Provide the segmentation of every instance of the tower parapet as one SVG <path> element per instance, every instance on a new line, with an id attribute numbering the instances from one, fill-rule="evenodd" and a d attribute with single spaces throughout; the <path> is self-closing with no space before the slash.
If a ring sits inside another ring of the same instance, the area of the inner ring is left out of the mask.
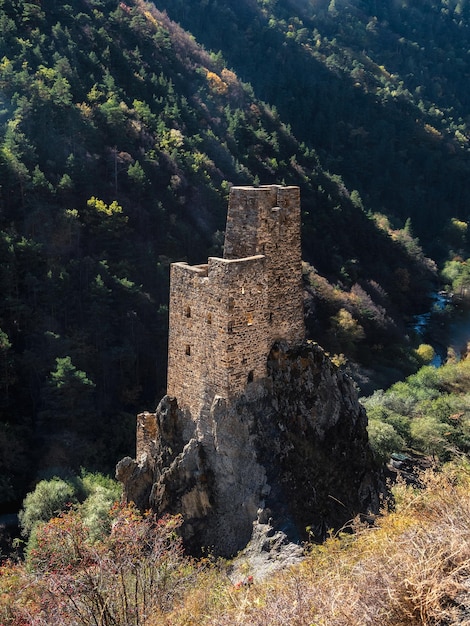
<path id="1" fill-rule="evenodd" d="M 294 343 L 304 340 L 304 331 L 301 277 L 300 225 L 300 188 L 272 185 L 259 187 L 232 187 L 230 196 L 223 258 L 210 257 L 207 264 L 191 266 L 185 263 L 175 263 L 171 265 L 168 367 L 168 395 L 177 397 L 179 406 L 189 409 L 194 420 L 211 402 L 216 394 L 228 399 L 243 391 L 247 383 L 266 377 L 266 361 L 274 340 L 281 339 Z"/>

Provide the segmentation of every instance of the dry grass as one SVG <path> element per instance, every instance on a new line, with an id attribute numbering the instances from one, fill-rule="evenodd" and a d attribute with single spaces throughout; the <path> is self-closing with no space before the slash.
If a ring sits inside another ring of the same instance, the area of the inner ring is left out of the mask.
<path id="1" fill-rule="evenodd" d="M 357 523 L 351 533 L 332 537 L 322 546 L 313 546 L 302 563 L 263 581 L 256 581 L 256 572 L 244 572 L 246 582 L 255 575 L 254 584 L 238 586 L 229 581 L 223 564 L 211 565 L 208 561 L 190 562 L 179 553 L 177 542 L 168 544 L 176 553 L 175 566 L 168 569 L 168 554 L 163 550 L 160 566 L 144 569 L 157 582 L 143 598 L 144 587 L 133 587 L 138 597 L 146 601 L 145 610 L 135 611 L 136 605 L 129 601 L 126 611 L 120 611 L 116 595 L 107 594 L 100 606 L 107 608 L 99 614 L 92 613 L 94 620 L 81 619 L 87 598 L 94 599 L 119 582 L 108 556 L 116 553 L 117 565 L 130 564 L 133 578 L 142 570 L 141 536 L 137 531 L 148 522 L 134 516 L 128 517 L 122 532 L 109 538 L 118 542 L 102 547 L 100 559 L 67 561 L 63 541 L 53 542 L 62 537 L 60 531 L 78 539 L 74 546 L 82 554 L 97 550 L 101 546 L 81 541 L 71 524 L 72 513 L 52 521 L 48 525 L 52 550 L 40 549 L 54 566 L 31 571 L 23 564 L 7 563 L 0 571 L 0 626 L 55 626 L 89 624 L 123 626 L 344 626 L 470 626 L 470 466 L 462 462 L 457 466 L 448 466 L 439 473 L 428 472 L 421 479 L 426 488 L 418 490 L 402 485 L 395 486 L 396 511 L 384 513 L 373 527 Z M 87 596 L 82 574 L 96 575 L 99 562 L 103 574 Z M 57 595 L 50 592 L 57 587 L 62 592 Z"/>
<path id="2" fill-rule="evenodd" d="M 466 583 L 470 573 L 470 471 L 466 465 L 448 468 L 438 474 L 427 473 L 423 478 L 427 488 L 419 491 L 400 485 L 395 488 L 397 503 L 396 511 L 384 514 L 375 527 L 357 525 L 354 534 L 330 538 L 323 546 L 315 546 L 302 564 L 262 582 L 236 589 L 216 571 L 205 572 L 182 606 L 164 619 L 160 615 L 157 623 L 175 626 L 191 625 L 290 626 L 458 626 L 470 625 L 470 590 Z"/>

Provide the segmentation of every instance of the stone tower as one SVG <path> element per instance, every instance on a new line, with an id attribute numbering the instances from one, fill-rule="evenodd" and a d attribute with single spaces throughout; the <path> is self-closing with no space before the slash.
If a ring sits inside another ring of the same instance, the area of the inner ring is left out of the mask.
<path id="1" fill-rule="evenodd" d="M 256 564 L 265 557 L 267 566 L 281 563 L 279 549 L 285 545 L 287 558 L 292 557 L 293 543 L 306 538 L 307 527 L 322 541 L 328 528 L 340 528 L 358 512 L 379 511 L 379 485 L 367 439 L 367 417 L 351 381 L 331 362 L 320 346 L 304 341 L 301 275 L 299 188 L 274 186 L 232 188 L 227 221 L 224 258 L 209 258 L 207 264 L 192 266 L 180 262 L 171 266 L 168 390 L 155 412 L 138 415 L 136 460 L 127 457 L 118 463 L 116 475 L 123 484 L 126 500 L 135 502 L 142 510 L 152 509 L 157 515 L 182 514 L 184 521 L 181 531 L 186 547 L 196 553 L 209 546 L 214 555 L 234 557 L 252 539 Z"/>
<path id="2" fill-rule="evenodd" d="M 210 257 L 207 264 L 191 266 L 185 263 L 175 263 L 171 265 L 170 282 L 168 376 L 167 395 L 177 397 L 180 408 L 189 410 L 193 419 L 210 406 L 216 395 L 228 399 L 242 392 L 248 383 L 265 378 L 267 373 L 267 358 L 274 340 L 281 339 L 293 344 L 304 340 L 303 302 L 301 281 L 300 214 L 300 188 L 270 185 L 258 187 L 232 187 L 230 195 L 223 258 Z"/>

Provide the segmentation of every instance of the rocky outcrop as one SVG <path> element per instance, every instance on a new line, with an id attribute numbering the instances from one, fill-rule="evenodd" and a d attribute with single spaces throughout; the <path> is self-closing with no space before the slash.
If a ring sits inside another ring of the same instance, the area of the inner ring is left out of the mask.
<path id="1" fill-rule="evenodd" d="M 205 411 L 195 419 L 178 408 L 176 399 L 165 396 L 154 414 L 139 415 L 140 440 L 137 459 L 124 458 L 117 466 L 117 477 L 123 482 L 126 497 L 142 508 L 151 508 L 158 513 L 180 513 L 184 516 L 183 535 L 187 546 L 195 552 L 205 547 L 220 555 L 230 556 L 244 548 L 259 529 L 260 520 L 272 530 L 272 536 L 281 533 L 284 543 L 298 543 L 309 536 L 321 540 L 330 528 L 338 528 L 358 514 L 377 511 L 379 504 L 378 488 L 367 438 L 365 412 L 359 402 L 352 382 L 332 363 L 319 346 L 308 342 L 292 348 L 282 343 L 274 345 L 268 359 L 268 376 L 264 381 L 248 383 L 244 393 L 230 401 L 216 396 Z"/>
<path id="2" fill-rule="evenodd" d="M 271 575 L 275 572 L 295 564 L 304 559 L 304 551 L 302 545 L 289 540 L 288 536 L 282 531 L 273 527 L 269 509 L 264 509 L 257 520 L 253 524 L 253 531 L 249 542 L 245 548 L 231 561 L 230 566 L 227 570 L 228 575 L 234 584 L 247 584 L 247 571 L 254 581 L 259 581 Z"/>

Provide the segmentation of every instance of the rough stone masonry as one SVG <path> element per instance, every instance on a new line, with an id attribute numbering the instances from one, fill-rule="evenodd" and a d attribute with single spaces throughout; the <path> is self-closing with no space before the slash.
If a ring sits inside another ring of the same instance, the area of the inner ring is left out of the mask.
<path id="1" fill-rule="evenodd" d="M 247 382 L 266 378 L 267 357 L 274 341 L 280 338 L 294 344 L 305 337 L 303 313 L 300 236 L 301 218 L 299 188 L 272 185 L 259 187 L 232 187 L 230 196 L 223 258 L 210 257 L 205 265 L 190 266 L 184 263 L 175 263 L 171 265 L 170 289 L 168 372 L 167 395 L 177 397 L 180 408 L 188 409 L 193 419 L 197 419 L 201 411 L 208 408 L 216 395 L 228 399 L 244 391 Z"/>
<path id="2" fill-rule="evenodd" d="M 261 186 L 231 188 L 223 258 L 210 257 L 207 264 L 192 266 L 180 262 L 171 265 L 168 372 L 168 391 L 155 412 L 138 415 L 136 460 L 126 457 L 117 465 L 117 477 L 123 482 L 126 497 L 143 509 L 151 507 L 157 513 L 181 513 L 184 517 L 183 534 L 187 547 L 196 552 L 205 547 L 222 556 L 231 556 L 246 546 L 253 534 L 261 526 L 283 534 L 289 542 L 300 542 L 308 536 L 321 540 L 329 529 L 339 527 L 357 514 L 378 510 L 378 489 L 366 432 L 367 420 L 351 381 L 333 365 L 319 346 L 304 339 L 300 235 L 301 216 L 299 187 Z"/>

